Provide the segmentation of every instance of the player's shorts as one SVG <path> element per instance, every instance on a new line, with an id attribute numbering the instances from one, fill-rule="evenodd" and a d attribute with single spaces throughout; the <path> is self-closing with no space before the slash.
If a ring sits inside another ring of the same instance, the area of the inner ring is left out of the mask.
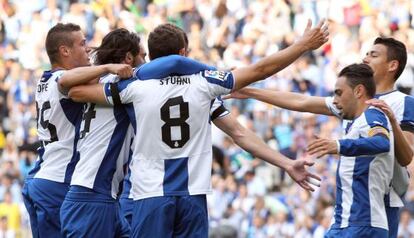
<path id="1" fill-rule="evenodd" d="M 120 210 L 121 214 L 125 219 L 128 223 L 130 225 L 131 225 L 132 219 L 134 202 L 133 199 L 121 197 L 119 200 Z"/>
<path id="2" fill-rule="evenodd" d="M 62 234 L 67 238 L 90 237 L 108 238 L 121 237 L 130 237 L 130 227 L 120 214 L 118 202 L 110 196 L 98 193 L 88 188 L 77 186 L 71 186 L 62 205 L 60 215 L 62 226 Z"/>
<path id="3" fill-rule="evenodd" d="M 56 238 L 63 237 L 61 233 L 61 225 L 59 217 L 60 209 L 66 194 L 69 188 L 69 185 L 64 183 L 60 183 L 44 179 L 36 178 L 28 178 L 25 182 L 22 192 L 24 203 L 29 215 L 33 238 L 42 238 L 47 237 Z"/>
<path id="4" fill-rule="evenodd" d="M 149 198 L 134 201 L 134 214 L 132 221 L 132 237 L 136 238 L 153 237 L 161 237 L 166 238 L 173 237 L 182 238 L 186 237 L 199 238 L 208 238 L 208 218 L 206 196 L 204 195 L 189 195 L 187 196 L 169 196 Z"/>
<path id="5" fill-rule="evenodd" d="M 332 228 L 325 234 L 324 238 L 388 238 L 388 230 L 380 228 L 375 227 L 363 226 L 350 226 L 352 227 L 340 228 Z"/>
<path id="6" fill-rule="evenodd" d="M 392 207 L 386 206 L 386 211 L 389 228 L 389 238 L 397 238 L 399 224 L 400 216 L 399 207 Z"/>

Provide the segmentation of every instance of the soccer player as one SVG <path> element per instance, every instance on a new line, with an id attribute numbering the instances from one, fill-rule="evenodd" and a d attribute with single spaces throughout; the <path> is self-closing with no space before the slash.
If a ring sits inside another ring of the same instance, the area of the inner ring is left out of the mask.
<path id="1" fill-rule="evenodd" d="M 151 77 L 151 70 L 147 79 L 125 80 L 115 84 L 104 84 L 105 96 L 110 104 L 125 104 L 135 132 L 131 169 L 132 195 L 135 201 L 132 221 L 133 237 L 208 237 L 208 227 L 206 193 L 210 192 L 211 160 L 212 158 L 209 116 L 211 100 L 221 95 L 272 75 L 285 67 L 306 51 L 317 48 L 327 41 L 328 31 L 323 22 L 311 30 L 309 23 L 303 36 L 288 48 L 263 59 L 254 65 L 229 72 L 215 71 L 204 71 L 197 74 L 165 77 L 161 78 Z M 167 30 L 161 25 L 151 32 L 148 39 L 149 55 L 152 60 L 148 65 L 155 65 L 158 70 L 152 75 L 159 75 L 170 65 L 163 63 L 163 56 L 174 54 L 185 55 L 185 48 L 180 31 Z M 288 170 L 292 169 L 283 158 L 277 157 L 268 162 Z M 99 102 L 102 88 L 90 84 L 90 90 Z M 300 172 L 294 181 L 307 184 L 308 174 Z"/>
<path id="2" fill-rule="evenodd" d="M 414 98 L 398 91 L 394 90 L 394 84 L 404 69 L 406 63 L 407 55 L 404 44 L 392 38 L 387 38 L 379 37 L 374 42 L 374 44 L 363 60 L 364 63 L 369 65 L 374 70 L 374 80 L 376 84 L 376 93 L 375 98 L 368 101 L 371 105 L 376 106 L 385 112 L 390 120 L 394 136 L 396 162 L 394 169 L 391 190 L 389 196 L 386 196 L 386 207 L 390 237 L 397 238 L 399 215 L 399 208 L 403 206 L 402 197 L 408 189 L 409 178 L 405 167 L 411 162 L 413 156 L 414 128 Z M 337 115 L 338 110 L 332 103 L 332 98 L 315 97 L 289 92 L 279 92 L 268 90 L 264 90 L 249 88 L 245 88 L 230 95 L 236 98 L 246 98 L 251 97 L 286 109 L 298 111 L 329 115 Z"/>
<path id="3" fill-rule="evenodd" d="M 79 26 L 71 23 L 65 24 L 59 23 L 50 29 L 47 35 L 45 45 L 52 67 L 51 71 L 45 71 L 37 84 L 36 98 L 37 112 L 38 134 L 41 145 L 39 149 L 39 156 L 34 168 L 29 173 L 22 190 L 25 206 L 29 213 L 33 237 L 61 237 L 60 228 L 59 210 L 69 187 L 74 167 L 79 157 L 76 148 L 79 137 L 79 131 L 83 108 L 83 104 L 73 102 L 67 95 L 68 90 L 76 83 L 87 83 L 87 81 L 81 82 L 64 77 L 66 70 L 89 65 L 89 49 L 86 44 L 85 38 Z M 111 68 L 112 72 L 117 72 L 118 68 Z"/>
<path id="4" fill-rule="evenodd" d="M 272 157 L 278 157 L 283 156 L 272 150 L 255 134 L 241 125 L 236 118 L 230 115 L 229 111 L 225 108 L 221 99 L 215 99 L 210 110 L 210 119 L 217 127 L 223 131 L 233 139 L 235 143 L 245 150 L 258 157 L 263 158 L 268 161 L 272 161 Z M 130 193 L 131 187 L 131 183 L 129 179 L 130 170 L 128 176 L 124 181 L 124 185 L 122 194 L 120 200 L 121 209 L 126 219 L 131 223 L 133 211 L 133 203 L 132 194 Z M 189 42 L 186 33 L 180 28 L 171 24 L 166 24 L 163 26 L 172 30 L 176 30 L 181 31 L 184 39 L 185 56 L 187 56 Z M 216 70 L 212 67 L 199 64 L 195 64 L 188 68 L 188 74 L 195 73 L 205 70 Z M 306 161 L 295 161 L 293 167 L 302 170 L 304 164 L 309 166 L 313 164 Z M 304 183 L 299 184 L 304 188 L 313 191 L 313 188 Z M 293 177 L 292 171 L 288 171 Z"/>
<path id="5" fill-rule="evenodd" d="M 129 226 L 120 213 L 117 199 L 124 176 L 124 169 L 127 165 L 133 136 L 132 128 L 124 107 L 120 106 L 110 107 L 92 103 L 88 103 L 83 115 L 78 146 L 79 160 L 75 168 L 70 188 L 62 205 L 60 216 L 62 224 L 62 232 L 65 237 L 129 237 L 130 231 Z M 94 52 L 96 65 L 102 65 L 119 63 L 134 67 L 145 62 L 145 51 L 140 43 L 140 39 L 138 35 L 125 29 L 117 29 L 105 35 L 101 44 Z M 107 74 L 102 76 L 102 67 L 96 66 L 86 67 L 69 70 L 66 77 L 87 79 L 91 80 L 103 76 L 99 79 L 99 83 L 109 83 L 118 81 L 119 77 L 115 74 Z M 74 86 L 71 90 L 71 97 L 80 97 L 78 89 Z"/>
<path id="6" fill-rule="evenodd" d="M 309 153 L 319 158 L 327 154 L 340 154 L 341 158 L 337 170 L 337 183 L 334 222 L 325 237 L 345 237 L 388 238 L 388 224 L 385 211 L 384 196 L 388 193 L 393 171 L 394 159 L 394 150 L 392 131 L 390 131 L 388 119 L 382 111 L 366 104 L 366 101 L 374 97 L 375 93 L 375 86 L 372 69 L 367 64 L 354 64 L 344 68 L 339 74 L 335 87 L 333 104 L 339 109 L 339 115 L 347 121 L 343 139 L 337 140 L 318 138 L 310 142 L 307 149 Z"/>

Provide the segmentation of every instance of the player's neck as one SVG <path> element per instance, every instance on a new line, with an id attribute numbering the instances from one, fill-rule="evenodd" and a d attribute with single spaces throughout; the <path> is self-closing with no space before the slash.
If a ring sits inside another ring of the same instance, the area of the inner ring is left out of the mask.
<path id="1" fill-rule="evenodd" d="M 367 102 L 368 98 L 364 98 L 360 100 L 359 99 L 358 103 L 355 113 L 354 119 L 358 118 L 358 117 L 370 106 L 365 103 L 366 100 Z"/>
<path id="2" fill-rule="evenodd" d="M 56 64 L 52 64 L 52 66 L 51 70 L 53 71 L 61 69 L 68 70 L 72 68 L 74 68 L 66 64 L 62 63 L 54 63 Z"/>
<path id="3" fill-rule="evenodd" d="M 376 83 L 376 94 L 381 94 L 389 92 L 393 90 L 394 90 L 394 85 L 395 81 L 393 79 L 389 80 L 384 79 Z"/>

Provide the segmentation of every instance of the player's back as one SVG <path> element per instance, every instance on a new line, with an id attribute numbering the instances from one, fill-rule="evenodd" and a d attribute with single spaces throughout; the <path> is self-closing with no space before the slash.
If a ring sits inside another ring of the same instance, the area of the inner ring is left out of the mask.
<path id="1" fill-rule="evenodd" d="M 74 167 L 77 161 L 76 145 L 79 137 L 79 130 L 83 107 L 83 103 L 76 103 L 60 92 L 58 88 L 58 81 L 65 70 L 58 70 L 56 71 L 45 71 L 37 84 L 36 97 L 38 138 L 41 142 L 41 146 L 39 149 L 39 157 L 34 169 L 28 174 L 31 176 L 51 180 L 51 181 L 69 183 L 73 172 Z"/>
<path id="2" fill-rule="evenodd" d="M 86 187 L 96 191 L 116 198 L 119 191 L 119 185 L 122 181 L 124 177 L 124 167 L 128 161 L 133 133 L 130 122 L 124 107 L 119 105 L 115 106 L 99 105 L 88 102 L 83 116 L 78 147 L 80 158 L 76 166 L 71 183 L 71 185 L 77 185 Z M 118 80 L 118 76 L 108 74 L 100 79 L 100 83 L 110 83 Z"/>
<path id="3" fill-rule="evenodd" d="M 133 158 L 130 166 L 131 170 L 132 194 L 134 200 L 149 197 L 169 195 L 174 196 L 204 194 L 210 192 L 211 163 L 212 159 L 211 138 L 210 109 L 212 105 L 212 99 L 220 95 L 228 93 L 233 86 L 233 74 L 216 71 L 206 71 L 195 75 L 174 76 L 158 79 L 127 81 L 120 82 L 118 86 L 120 100 L 123 104 L 128 103 L 127 110 L 135 131 Z M 110 89 L 106 87 L 106 92 L 109 96 Z"/>

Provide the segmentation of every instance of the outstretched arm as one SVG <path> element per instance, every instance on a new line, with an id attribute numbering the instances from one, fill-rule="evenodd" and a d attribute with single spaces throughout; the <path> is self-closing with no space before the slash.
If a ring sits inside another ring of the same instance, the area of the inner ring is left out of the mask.
<path id="1" fill-rule="evenodd" d="M 273 105 L 279 107 L 290 110 L 303 112 L 307 112 L 326 115 L 333 115 L 333 114 L 326 105 L 325 98 L 321 97 L 313 96 L 309 96 L 298 93 L 269 90 L 267 89 L 247 88 L 243 88 L 224 97 L 226 99 L 231 98 L 244 99 L 249 98 L 253 98 Z"/>
<path id="2" fill-rule="evenodd" d="M 69 70 L 64 73 L 58 81 L 58 85 L 59 89 L 62 93 L 67 94 L 69 90 L 73 87 L 78 85 L 87 84 L 94 80 L 98 81 L 97 79 L 101 76 L 105 74 L 110 73 L 117 74 L 121 78 L 128 78 L 132 76 L 132 67 L 127 64 L 107 64 L 103 65 L 93 66 L 80 67 Z"/>
<path id="3" fill-rule="evenodd" d="M 293 44 L 285 49 L 271 55 L 262 59 L 256 63 L 246 67 L 234 69 L 232 72 L 235 79 L 235 84 L 233 90 L 237 90 L 257 81 L 262 80 L 280 71 L 296 60 L 304 53 L 309 50 L 315 50 L 328 41 L 328 34 L 329 36 L 328 28 L 324 21 L 321 21 L 315 28 L 311 29 L 312 22 L 309 20 L 303 36 Z"/>
<path id="4" fill-rule="evenodd" d="M 273 150 L 267 145 L 255 134 L 251 131 L 245 128 L 230 114 L 224 117 L 218 118 L 213 121 L 215 125 L 231 137 L 235 142 L 239 146 L 253 155 L 275 166 L 277 166 L 287 171 L 294 181 L 298 183 L 303 188 L 310 191 L 315 191 L 310 185 L 311 184 L 318 186 L 320 182 L 311 182 L 320 179 L 319 177 L 307 171 L 305 166 L 312 166 L 314 163 L 304 160 L 291 160 L 274 150 Z"/>

